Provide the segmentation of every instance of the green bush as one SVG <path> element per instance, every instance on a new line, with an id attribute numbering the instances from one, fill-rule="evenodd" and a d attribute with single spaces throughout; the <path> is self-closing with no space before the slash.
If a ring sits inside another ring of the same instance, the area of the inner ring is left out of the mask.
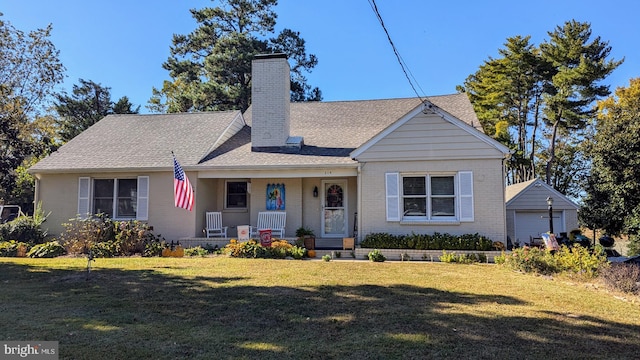
<path id="1" fill-rule="evenodd" d="M 557 264 L 559 271 L 582 276 L 588 278 L 593 278 L 597 276 L 599 270 L 606 266 L 607 262 L 606 255 L 602 246 L 597 245 L 595 249 L 591 250 L 576 244 L 570 248 L 564 245 L 553 255 L 557 260 L 556 264 Z"/>
<path id="2" fill-rule="evenodd" d="M 23 247 L 23 251 L 27 252 L 29 249 L 28 243 L 18 242 L 14 240 L 9 241 L 0 241 L 0 257 L 17 257 L 20 248 Z"/>
<path id="3" fill-rule="evenodd" d="M 187 256 L 199 256 L 203 257 L 209 254 L 209 251 L 204 248 L 200 246 L 195 246 L 197 247 L 188 248 L 184 249 L 184 255 Z"/>
<path id="4" fill-rule="evenodd" d="M 557 273 L 559 270 L 554 257 L 549 251 L 535 247 L 523 247 L 514 249 L 511 254 L 506 256 L 504 265 L 509 268 L 527 273 L 533 273 L 549 275 Z"/>
<path id="5" fill-rule="evenodd" d="M 325 262 L 327 262 L 331 261 L 332 257 L 331 259 L 331 255 L 327 254 L 326 254 L 322 256 L 322 260 Z"/>
<path id="6" fill-rule="evenodd" d="M 364 248 L 397 249 L 436 250 L 466 250 L 489 251 L 493 249 L 493 242 L 489 239 L 478 234 L 467 234 L 458 236 L 449 234 L 436 233 L 431 235 L 425 234 L 393 235 L 386 233 L 373 233 L 366 235 L 360 246 Z"/>
<path id="7" fill-rule="evenodd" d="M 94 258 L 110 258 L 118 255 L 118 247 L 113 240 L 101 242 L 91 245 L 91 253 Z"/>
<path id="8" fill-rule="evenodd" d="M 161 257 L 163 249 L 168 247 L 165 240 L 159 235 L 156 236 L 150 235 L 145 239 L 144 246 L 143 257 Z"/>
<path id="9" fill-rule="evenodd" d="M 47 234 L 41 228 L 39 223 L 35 221 L 33 217 L 24 215 L 21 215 L 13 220 L 4 224 L 0 225 L 0 239 L 9 240 L 15 240 L 19 242 L 33 244 L 39 244 L 44 242 Z"/>
<path id="10" fill-rule="evenodd" d="M 610 289 L 632 294 L 640 294 L 640 265 L 636 264 L 615 263 L 607 268 L 602 270 L 601 277 L 605 283 Z"/>
<path id="11" fill-rule="evenodd" d="M 374 250 L 368 253 L 368 257 L 369 261 L 376 262 L 383 262 L 387 259 L 379 249 L 374 249 Z"/>
<path id="12" fill-rule="evenodd" d="M 56 241 L 52 241 L 46 243 L 34 245 L 31 249 L 26 255 L 32 258 L 51 258 L 63 255 L 66 253 L 65 248 L 61 244 Z"/>
<path id="13" fill-rule="evenodd" d="M 575 244 L 572 248 L 562 245 L 558 251 L 554 253 L 546 250 L 535 247 L 524 247 L 514 249 L 511 254 L 504 256 L 504 265 L 512 269 L 528 273 L 535 273 L 549 275 L 559 273 L 565 273 L 590 278 L 597 276 L 598 271 L 606 267 L 607 263 L 606 257 L 600 247 L 593 251 Z"/>
<path id="14" fill-rule="evenodd" d="M 439 257 L 441 262 L 450 263 L 471 264 L 481 262 L 486 262 L 487 260 L 486 255 L 482 254 L 465 254 L 467 253 L 458 254 L 454 253 L 456 252 L 448 253 L 443 249 L 443 255 Z"/>

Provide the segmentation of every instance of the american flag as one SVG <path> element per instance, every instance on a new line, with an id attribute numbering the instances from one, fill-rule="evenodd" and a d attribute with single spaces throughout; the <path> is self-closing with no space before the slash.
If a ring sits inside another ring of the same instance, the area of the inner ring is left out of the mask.
<path id="1" fill-rule="evenodd" d="M 194 201 L 194 194 L 193 189 L 184 171 L 173 155 L 174 171 L 174 190 L 175 206 L 186 209 L 192 212 Z"/>

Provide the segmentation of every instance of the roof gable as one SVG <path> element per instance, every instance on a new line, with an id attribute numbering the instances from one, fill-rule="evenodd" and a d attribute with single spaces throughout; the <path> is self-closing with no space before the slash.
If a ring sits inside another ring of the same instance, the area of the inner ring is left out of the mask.
<path id="1" fill-rule="evenodd" d="M 536 203 L 535 209 L 541 209 L 547 207 L 546 201 L 542 202 L 548 197 L 551 196 L 554 200 L 553 206 L 558 209 L 567 208 L 577 209 L 580 207 L 563 194 L 556 190 L 541 179 L 535 179 L 507 186 L 505 189 L 505 197 L 506 207 L 519 207 L 518 203 L 520 200 L 524 201 L 531 197 L 534 197 L 541 200 Z"/>
<path id="2" fill-rule="evenodd" d="M 404 125 L 411 121 L 422 113 L 427 114 L 435 114 L 439 116 L 445 121 L 471 135 L 478 140 L 488 145 L 495 150 L 502 157 L 509 154 L 510 150 L 505 146 L 485 134 L 479 129 L 474 126 L 477 120 L 474 112 L 470 122 L 465 122 L 445 111 L 430 101 L 426 101 L 417 106 L 408 113 L 387 127 L 351 153 L 352 158 L 356 159 L 362 155 L 367 151 Z M 467 98 L 466 102 L 470 104 Z"/>

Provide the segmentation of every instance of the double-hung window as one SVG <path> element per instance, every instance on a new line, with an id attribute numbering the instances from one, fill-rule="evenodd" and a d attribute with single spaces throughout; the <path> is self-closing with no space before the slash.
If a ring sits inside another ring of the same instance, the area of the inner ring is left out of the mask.
<path id="1" fill-rule="evenodd" d="M 103 214 L 113 219 L 130 219 L 147 220 L 148 214 L 148 192 L 149 176 L 140 176 L 136 178 L 114 178 L 104 179 L 83 177 L 79 178 L 78 205 L 78 214 L 84 217 L 90 214 Z"/>
<path id="2" fill-rule="evenodd" d="M 402 192 L 403 218 L 417 220 L 456 219 L 455 203 L 456 205 L 455 180 L 455 176 L 432 176 L 428 175 L 414 176 L 402 176 Z"/>
<path id="3" fill-rule="evenodd" d="M 94 179 L 93 206 L 93 213 L 96 214 L 102 213 L 111 218 L 118 219 L 135 219 L 137 210 L 137 179 Z"/>
<path id="4" fill-rule="evenodd" d="M 386 191 L 387 221 L 421 222 L 458 221 L 473 221 L 473 180 L 471 171 L 463 171 L 455 173 L 418 174 L 386 173 Z"/>

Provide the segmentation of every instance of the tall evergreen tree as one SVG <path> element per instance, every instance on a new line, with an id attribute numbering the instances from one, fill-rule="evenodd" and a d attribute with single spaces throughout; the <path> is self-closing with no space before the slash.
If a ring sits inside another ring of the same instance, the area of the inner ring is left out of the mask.
<path id="1" fill-rule="evenodd" d="M 73 84 L 72 96 L 64 92 L 56 95 L 55 109 L 59 116 L 58 124 L 59 128 L 59 134 L 63 142 L 67 142 L 110 113 L 112 107 L 110 89 L 90 80 L 79 79 L 79 85 Z"/>
<path id="2" fill-rule="evenodd" d="M 192 9 L 191 12 L 199 27 L 188 35 L 174 35 L 170 58 L 162 66 L 168 71 L 172 81 L 165 80 L 161 89 L 153 88 L 153 95 L 149 102 L 149 109 L 156 112 L 181 112 L 234 109 L 246 110 L 250 104 L 251 88 L 251 62 L 255 55 L 261 53 L 282 52 L 287 54 L 292 65 L 291 99 L 295 101 L 306 101 L 321 100 L 321 91 L 308 85 L 303 73 L 311 71 L 317 63 L 316 55 L 306 55 L 305 42 L 296 32 L 286 28 L 274 38 L 267 39 L 268 34 L 274 34 L 277 15 L 272 9 L 277 5 L 277 0 L 218 0 L 219 6 L 212 8 Z"/>
<path id="3" fill-rule="evenodd" d="M 124 96 L 115 103 L 111 102 L 111 88 L 103 86 L 90 80 L 79 79 L 79 84 L 74 84 L 71 96 L 64 92 L 56 95 L 55 109 L 58 115 L 57 123 L 59 136 L 63 142 L 67 142 L 109 114 L 138 114 L 140 106 L 134 107 L 127 96 Z"/>
<path id="4" fill-rule="evenodd" d="M 546 182 L 552 184 L 552 178 L 553 166 L 556 160 L 556 143 L 559 135 L 566 135 L 585 128 L 587 121 L 594 116 L 595 110 L 593 106 L 595 101 L 610 94 L 609 86 L 599 83 L 604 79 L 624 61 L 607 60 L 612 48 L 598 37 L 591 40 L 592 31 L 589 23 L 582 23 L 574 20 L 566 22 L 562 27 L 558 25 L 553 32 L 549 32 L 550 40 L 540 45 L 543 58 L 550 63 L 553 69 L 550 79 L 550 86 L 546 89 L 544 97 L 545 105 L 544 110 L 545 120 L 551 129 L 549 145 L 549 157 L 546 168 Z"/>
<path id="5" fill-rule="evenodd" d="M 545 76 L 550 69 L 540 56 L 539 50 L 530 43 L 530 36 L 518 36 L 508 38 L 504 48 L 499 50 L 500 58 L 490 58 L 481 65 L 478 71 L 467 78 L 463 88 L 472 102 L 485 131 L 515 151 L 509 160 L 508 165 L 507 183 L 515 183 L 525 181 L 535 178 L 535 158 L 537 142 L 536 137 L 539 121 L 542 95 L 545 83 Z"/>

